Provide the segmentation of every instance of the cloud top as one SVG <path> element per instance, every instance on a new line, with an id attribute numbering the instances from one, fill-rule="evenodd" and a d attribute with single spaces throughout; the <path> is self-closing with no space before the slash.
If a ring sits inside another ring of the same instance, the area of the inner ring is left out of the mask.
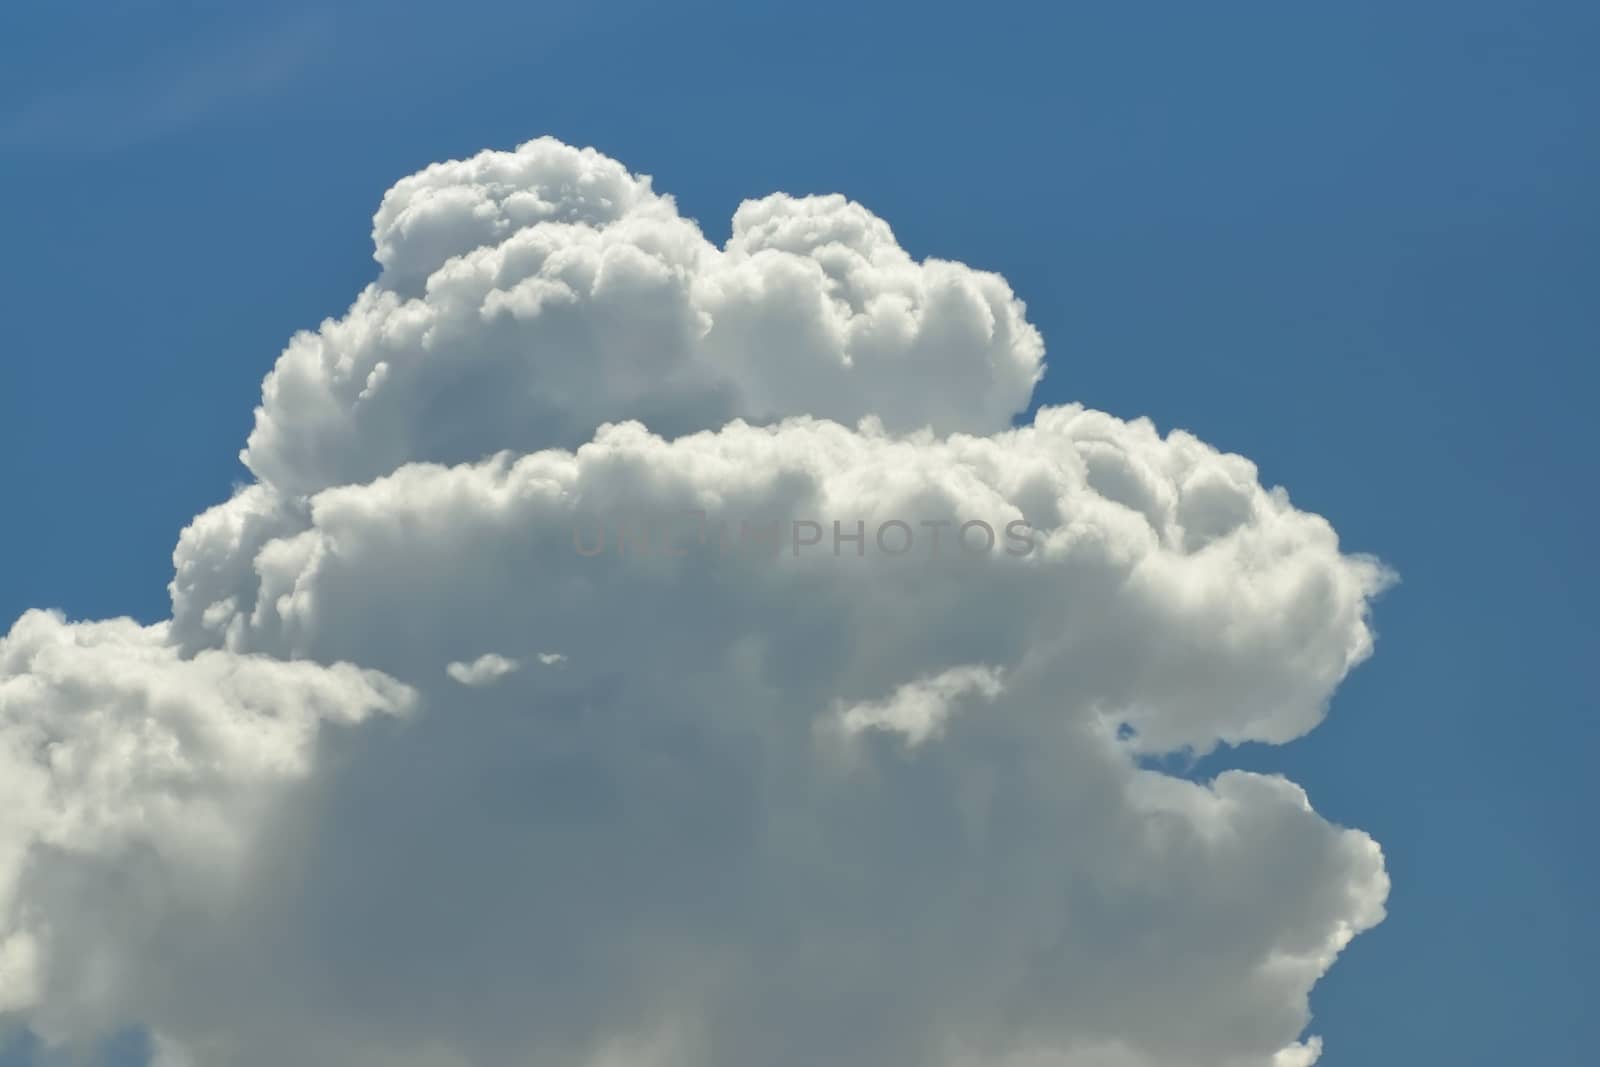
<path id="1" fill-rule="evenodd" d="M 886 223 L 845 198 L 772 196 L 740 207 L 726 248 L 714 247 L 668 198 L 605 156 L 544 138 L 518 148 L 431 167 L 390 189 L 374 222 L 374 239 L 383 272 L 342 317 L 295 337 L 269 376 L 243 461 L 264 482 L 292 494 L 368 480 L 412 461 L 465 462 L 499 451 L 580 445 L 602 421 L 636 417 L 668 435 L 718 427 L 735 416 L 763 420 L 804 413 L 851 423 L 872 415 L 892 430 L 993 431 L 1024 409 L 1042 371 L 1043 343 L 1009 286 L 997 275 L 940 260 L 915 261 L 899 247 Z"/>

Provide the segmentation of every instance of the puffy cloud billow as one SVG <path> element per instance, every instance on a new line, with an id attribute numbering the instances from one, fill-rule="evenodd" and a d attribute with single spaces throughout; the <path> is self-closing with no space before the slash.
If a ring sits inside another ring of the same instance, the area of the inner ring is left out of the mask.
<path id="1" fill-rule="evenodd" d="M 988 1067 L 1304 1067 L 1317 1059 L 1307 995 L 1349 940 L 1381 919 L 1388 885 L 1379 846 L 1316 815 L 1302 789 L 1282 777 L 1232 771 L 1202 783 L 1161 771 L 1150 757 L 1298 738 L 1317 725 L 1338 682 L 1372 651 L 1368 607 L 1388 576 L 1374 560 L 1342 553 L 1334 529 L 1259 482 L 1254 465 L 1184 434 L 1065 405 L 1013 427 L 1043 372 L 1043 344 L 1004 279 L 953 262 L 911 259 L 883 220 L 844 198 L 772 196 L 740 206 L 726 247 L 715 246 L 645 179 L 600 154 L 546 140 L 424 169 L 389 190 L 373 223 L 380 274 L 342 317 L 293 338 L 268 377 L 243 459 L 256 481 L 190 523 L 175 549 L 171 620 L 149 627 L 28 612 L 0 642 L 0 1017 L 69 1055 L 129 1026 L 148 1029 L 163 1067 L 503 1067 Z M 767 524 L 822 533 L 819 543 L 727 547 L 705 532 Z M 949 540 L 969 523 L 1029 530 L 1029 551 L 967 552 Z M 871 533 L 889 522 L 947 538 L 942 554 L 875 552 Z M 612 551 L 580 553 L 583 530 L 636 531 Z M 677 549 L 637 531 L 676 521 Z"/>

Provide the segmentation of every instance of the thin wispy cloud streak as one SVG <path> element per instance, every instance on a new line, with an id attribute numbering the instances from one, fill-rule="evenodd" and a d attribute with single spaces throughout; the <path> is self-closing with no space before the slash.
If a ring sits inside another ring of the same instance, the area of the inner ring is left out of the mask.
<path id="1" fill-rule="evenodd" d="M 0 149 L 58 154 L 103 154 L 125 149 L 225 118 L 231 111 L 286 90 L 332 53 L 336 38 L 334 15 L 326 10 L 304 10 L 245 34 L 237 32 L 222 40 L 184 39 L 132 69 L 80 72 L 74 82 L 45 91 L 0 117 Z"/>

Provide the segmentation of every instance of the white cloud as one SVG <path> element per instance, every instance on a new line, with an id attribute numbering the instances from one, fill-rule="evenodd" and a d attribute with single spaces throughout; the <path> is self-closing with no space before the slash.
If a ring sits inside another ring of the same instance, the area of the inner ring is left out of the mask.
<path id="1" fill-rule="evenodd" d="M 128 620 L 69 625 L 58 613 L 29 612 L 0 641 L 0 913 L 0 1007 L 27 1010 L 47 1037 L 117 1023 L 122 984 L 137 985 L 150 962 L 142 956 L 158 926 L 202 918 L 214 899 L 236 899 L 256 872 L 258 834 L 280 800 L 311 773 L 316 739 L 326 726 L 353 726 L 374 712 L 405 713 L 415 700 L 412 690 L 374 671 L 208 650 L 184 658 L 167 638 L 166 626 L 142 627 Z"/>
<path id="2" fill-rule="evenodd" d="M 801 413 L 853 422 L 872 414 L 892 429 L 997 430 L 1024 407 L 1042 368 L 1042 343 L 1004 279 L 949 262 L 911 260 L 882 221 L 840 197 L 796 199 L 778 194 L 740 207 L 728 246 L 718 249 L 651 184 L 603 156 L 542 138 L 518 150 L 433 166 L 399 183 L 386 195 L 373 225 L 382 278 L 362 292 L 345 317 L 295 337 L 268 379 L 244 460 L 264 482 L 296 494 L 374 478 L 408 461 L 464 462 L 496 451 L 582 444 L 602 421 L 638 417 L 665 434 L 715 427 L 735 416 L 763 419 Z"/>
<path id="3" fill-rule="evenodd" d="M 999 672 L 978 665 L 952 668 L 932 678 L 922 679 L 903 685 L 886 700 L 837 706 L 838 725 L 851 734 L 872 730 L 898 732 L 904 736 L 908 744 L 917 745 L 939 734 L 956 701 L 975 694 L 991 701 L 1003 690 Z"/>
<path id="4" fill-rule="evenodd" d="M 270 378 L 245 457 L 260 482 L 195 519 L 176 548 L 172 621 L 152 628 L 25 615 L 0 652 L 0 1003 L 64 1043 L 134 1022 L 159 1031 L 166 1061 L 242 1067 L 281 1063 L 665 1067 L 770 1064 L 1303 1067 L 1321 1050 L 1305 1031 L 1308 992 L 1350 937 L 1381 919 L 1388 880 L 1371 838 L 1327 824 L 1288 780 L 1236 771 L 1199 784 L 1142 767 L 1141 756 L 1251 741 L 1286 743 L 1316 726 L 1342 677 L 1372 651 L 1367 607 L 1388 576 L 1376 562 L 1342 553 L 1332 527 L 1259 484 L 1254 466 L 1192 438 L 1069 405 L 1010 430 L 1042 366 L 1039 341 L 1003 280 L 956 264 L 911 261 L 879 218 L 839 198 L 770 198 L 740 207 L 728 247 L 714 248 L 647 181 L 594 153 L 545 142 L 427 169 L 389 192 L 373 229 L 383 274 L 342 319 L 293 340 Z M 828 538 L 804 551 L 722 551 L 715 529 L 812 521 Z M 1031 553 L 922 551 L 969 520 L 1033 530 Z M 575 531 L 671 523 L 678 551 L 578 553 Z M 901 520 L 925 540 L 903 558 L 875 551 L 870 530 Z"/>
<path id="5" fill-rule="evenodd" d="M 488 685 L 520 668 L 520 664 L 516 661 L 495 653 L 488 653 L 470 662 L 459 661 L 448 664 L 446 669 L 449 676 L 460 684 L 473 687 Z"/>

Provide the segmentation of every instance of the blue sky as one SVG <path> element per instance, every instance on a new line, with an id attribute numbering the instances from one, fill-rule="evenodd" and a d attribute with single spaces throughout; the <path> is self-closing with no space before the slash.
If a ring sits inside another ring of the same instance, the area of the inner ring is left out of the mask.
<path id="1" fill-rule="evenodd" d="M 1221 753 L 1202 765 L 1282 770 L 1306 787 L 1320 812 L 1382 841 L 1394 884 L 1387 923 L 1356 941 L 1313 995 L 1327 1065 L 1585 1063 L 1584 1010 L 1598 995 L 1591 750 L 1597 740 L 1594 362 L 1600 348 L 1600 140 L 1595 131 L 1600 9 L 1577 0 L 1055 5 L 649 5 L 184 4 L 152 2 L 13 4 L 0 11 L 0 190 L 6 201 L 0 463 L 9 520 L 0 529 L 0 617 L 53 605 L 76 617 L 164 618 L 176 531 L 247 475 L 236 460 L 264 374 L 291 333 L 337 313 L 372 275 L 370 217 L 384 189 L 425 164 L 547 134 L 597 147 L 654 178 L 719 241 L 739 200 L 772 192 L 843 192 L 883 215 L 913 255 L 949 257 L 1005 274 L 1045 337 L 1051 370 L 1035 399 L 1078 402 L 1193 432 L 1252 459 L 1302 507 L 1330 517 L 1350 550 L 1379 554 L 1403 579 L 1378 604 L 1378 653 L 1341 688 L 1325 725 L 1290 747 Z"/>

